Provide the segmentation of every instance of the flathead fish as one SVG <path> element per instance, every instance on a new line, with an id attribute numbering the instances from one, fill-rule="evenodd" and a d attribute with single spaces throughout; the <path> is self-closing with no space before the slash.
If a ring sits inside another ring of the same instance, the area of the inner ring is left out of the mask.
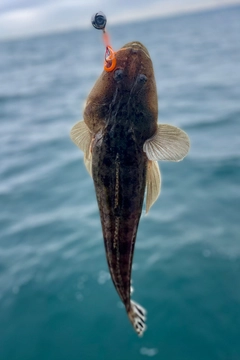
<path id="1" fill-rule="evenodd" d="M 84 160 L 87 170 L 93 178 L 100 215 L 107 260 L 109 269 L 113 283 L 126 309 L 129 319 L 138 335 L 142 335 L 146 327 L 145 322 L 146 313 L 144 309 L 131 299 L 131 274 L 134 249 L 137 231 L 145 194 L 146 192 L 146 213 L 160 195 L 161 178 L 158 164 L 158 160 L 181 161 L 189 151 L 189 139 L 186 133 L 178 128 L 165 124 L 158 124 L 158 98 L 152 62 L 146 47 L 136 41 L 125 45 L 119 51 L 115 52 L 115 67 L 110 71 L 105 69 L 94 86 L 87 99 L 83 116 L 84 120 L 74 125 L 71 131 L 71 139 L 84 153 Z"/>

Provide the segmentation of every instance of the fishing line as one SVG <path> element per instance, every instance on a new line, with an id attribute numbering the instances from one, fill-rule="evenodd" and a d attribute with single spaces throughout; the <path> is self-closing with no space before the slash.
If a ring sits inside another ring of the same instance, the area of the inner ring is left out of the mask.
<path id="1" fill-rule="evenodd" d="M 116 60 L 115 53 L 111 46 L 110 45 L 110 38 L 108 34 L 105 29 L 106 27 L 107 19 L 104 13 L 100 11 L 92 16 L 91 20 L 93 27 L 99 30 L 103 30 L 103 41 L 106 48 L 105 55 L 104 70 L 108 72 L 110 72 L 114 70 L 116 66 Z"/>

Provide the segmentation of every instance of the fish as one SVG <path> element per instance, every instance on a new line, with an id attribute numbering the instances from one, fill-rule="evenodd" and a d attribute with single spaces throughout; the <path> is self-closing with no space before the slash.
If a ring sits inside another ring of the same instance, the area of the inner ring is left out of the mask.
<path id="1" fill-rule="evenodd" d="M 187 155 L 190 145 L 189 137 L 183 130 L 171 125 L 158 123 L 158 98 L 153 66 L 149 53 L 145 46 L 136 40 L 126 44 L 115 53 L 116 66 L 111 72 L 105 69 L 97 80 L 86 101 L 82 120 L 74 125 L 70 133 L 71 140 L 84 152 L 84 163 L 93 180 L 99 209 L 107 261 L 111 277 L 116 290 L 126 310 L 129 319 L 138 336 L 142 336 L 146 328 L 146 310 L 140 305 L 131 299 L 131 276 L 135 242 L 144 200 L 146 196 L 146 214 L 160 194 L 161 178 L 158 162 L 162 160 L 180 161 Z"/>

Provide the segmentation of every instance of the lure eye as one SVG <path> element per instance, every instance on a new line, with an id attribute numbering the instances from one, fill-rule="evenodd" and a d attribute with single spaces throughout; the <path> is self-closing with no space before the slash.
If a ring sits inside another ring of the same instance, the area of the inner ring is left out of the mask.
<path id="1" fill-rule="evenodd" d="M 116 69 L 113 76 L 115 81 L 118 82 L 119 82 L 123 79 L 124 73 L 122 69 Z"/>
<path id="2" fill-rule="evenodd" d="M 100 11 L 100 12 L 97 13 L 92 16 L 91 20 L 92 24 L 94 27 L 95 28 L 99 30 L 103 30 L 106 27 L 107 19 L 104 13 Z"/>
<path id="3" fill-rule="evenodd" d="M 139 74 L 137 78 L 138 83 L 143 84 L 147 82 L 147 77 L 143 74 Z"/>

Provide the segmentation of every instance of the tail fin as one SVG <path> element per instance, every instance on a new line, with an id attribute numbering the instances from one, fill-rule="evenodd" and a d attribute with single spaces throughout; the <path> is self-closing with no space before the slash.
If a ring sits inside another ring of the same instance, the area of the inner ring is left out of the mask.
<path id="1" fill-rule="evenodd" d="M 146 322 L 146 310 L 138 304 L 133 301 L 131 301 L 131 305 L 130 309 L 128 313 L 128 316 L 135 330 L 139 336 L 142 336 L 144 332 L 146 329 L 145 320 Z"/>

